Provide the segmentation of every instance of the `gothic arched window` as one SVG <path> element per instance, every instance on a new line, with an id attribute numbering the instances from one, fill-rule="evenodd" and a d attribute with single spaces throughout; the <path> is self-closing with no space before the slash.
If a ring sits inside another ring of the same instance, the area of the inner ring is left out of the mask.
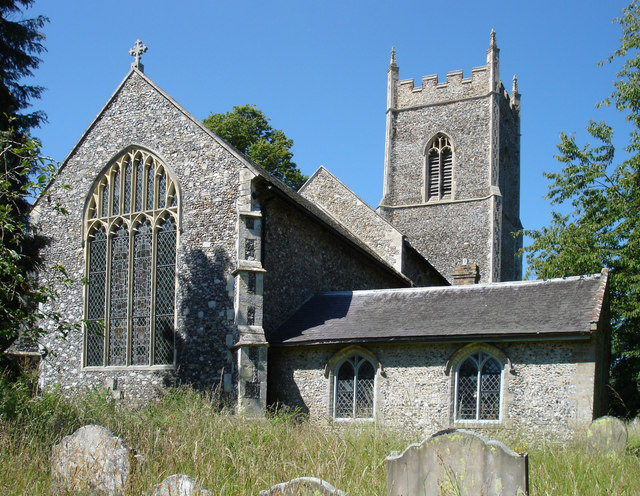
<path id="1" fill-rule="evenodd" d="M 455 400 L 455 420 L 459 421 L 470 420 L 500 420 L 502 372 L 503 367 L 499 361 L 491 355 L 482 351 L 478 351 L 461 360 L 456 370 L 455 385 L 456 389 Z"/>
<path id="2" fill-rule="evenodd" d="M 157 158 L 147 152 L 133 149 L 125 153 L 104 172 L 90 192 L 85 218 L 87 264 L 86 315 L 84 366 L 135 366 L 172 365 L 174 361 L 175 292 L 178 203 L 176 184 Z"/>
<path id="3" fill-rule="evenodd" d="M 354 354 L 338 364 L 334 374 L 334 403 L 333 408 L 334 418 L 339 419 L 362 418 L 374 418 L 374 391 L 376 370 L 373 364 L 367 359 L 358 354 Z"/>
<path id="4" fill-rule="evenodd" d="M 432 139 L 427 148 L 426 153 L 426 200 L 438 200 L 450 197 L 452 188 L 453 160 L 453 150 L 449 138 L 442 134 L 438 134 Z"/>

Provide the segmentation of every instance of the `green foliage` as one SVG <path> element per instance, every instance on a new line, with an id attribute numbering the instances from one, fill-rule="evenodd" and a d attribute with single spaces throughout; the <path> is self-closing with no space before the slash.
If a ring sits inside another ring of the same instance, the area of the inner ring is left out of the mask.
<path id="1" fill-rule="evenodd" d="M 555 211 L 550 225 L 540 230 L 525 231 L 534 241 L 526 248 L 529 271 L 542 278 L 574 275 L 599 272 L 603 266 L 610 269 L 610 304 L 612 324 L 612 384 L 622 401 L 614 404 L 618 414 L 636 414 L 640 408 L 640 121 L 640 9 L 638 1 L 634 0 L 615 21 L 622 27 L 621 47 L 609 58 L 608 63 L 623 57 L 624 61 L 611 96 L 603 101 L 604 106 L 613 102 L 618 110 L 625 113 L 633 128 L 626 149 L 628 158 L 617 162 L 613 142 L 613 129 L 603 122 L 590 122 L 587 129 L 594 142 L 579 146 L 574 137 L 562 133 L 557 158 L 563 166 L 559 173 L 544 173 L 551 181 L 547 197 L 553 205 L 571 205 L 570 213 L 563 215 Z"/>
<path id="2" fill-rule="evenodd" d="M 6 131 L 10 125 L 7 116 L 13 116 L 14 120 L 11 125 L 21 131 L 37 125 L 46 117 L 42 112 L 21 113 L 28 105 L 31 98 L 38 98 L 43 90 L 42 87 L 26 84 L 22 81 L 24 77 L 32 76 L 32 71 L 37 68 L 41 61 L 37 55 L 45 51 L 43 44 L 45 37 L 41 30 L 48 20 L 44 15 L 29 19 L 13 20 L 19 13 L 33 4 L 33 0 L 8 0 L 0 2 L 0 113 L 0 130 Z"/>
<path id="3" fill-rule="evenodd" d="M 57 297 L 55 284 L 71 285 L 72 281 L 61 266 L 55 267 L 47 282 L 39 282 L 33 273 L 40 266 L 39 251 L 45 243 L 28 225 L 31 206 L 27 200 L 40 193 L 55 171 L 56 165 L 53 161 L 41 156 L 39 143 L 35 139 L 17 135 L 12 130 L 0 133 L 0 348 L 4 348 L 20 334 L 26 341 L 36 341 L 45 331 L 41 326 L 44 305 Z M 58 330 L 65 334 L 76 327 L 65 321 L 58 313 L 48 311 L 47 316 L 58 324 Z"/>
<path id="4" fill-rule="evenodd" d="M 244 105 L 240 106 L 234 106 L 232 111 L 225 113 L 212 113 L 204 121 L 204 125 L 274 176 L 297 191 L 308 178 L 300 172 L 296 164 L 292 161 L 293 155 L 290 150 L 293 145 L 293 140 L 287 138 L 282 130 L 274 129 L 270 126 L 268 118 L 259 110 L 252 105 Z"/>

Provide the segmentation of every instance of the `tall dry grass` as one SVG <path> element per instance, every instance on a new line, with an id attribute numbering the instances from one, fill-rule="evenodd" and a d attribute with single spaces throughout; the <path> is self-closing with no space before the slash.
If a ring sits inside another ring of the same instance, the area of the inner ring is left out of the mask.
<path id="1" fill-rule="evenodd" d="M 404 449 L 408 443 L 418 441 L 418 434 L 394 431 L 371 424 L 338 427 L 310 422 L 293 413 L 279 413 L 262 420 L 247 420 L 219 410 L 219 400 L 184 387 L 170 391 L 160 400 L 138 408 L 124 407 L 97 390 L 70 401 L 55 392 L 32 397 L 27 384 L 11 384 L 0 382 L 0 475 L 0 495 L 32 495 L 59 494 L 51 482 L 49 460 L 52 446 L 81 426 L 91 423 L 102 424 L 137 450 L 144 460 L 133 476 L 130 494 L 141 495 L 167 476 L 176 473 L 185 473 L 199 479 L 207 489 L 218 495 L 255 495 L 277 483 L 301 476 L 314 476 L 322 478 L 353 496 L 386 495 L 384 460 L 391 451 Z M 588 455 L 582 441 L 564 446 L 549 444 L 526 447 L 530 454 L 530 482 L 532 495 L 640 495 L 640 430 L 632 427 L 628 452 L 624 456 Z"/>

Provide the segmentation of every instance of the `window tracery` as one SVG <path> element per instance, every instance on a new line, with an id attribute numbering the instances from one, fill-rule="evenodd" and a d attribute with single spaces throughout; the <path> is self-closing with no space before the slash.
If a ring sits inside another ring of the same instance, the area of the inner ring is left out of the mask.
<path id="1" fill-rule="evenodd" d="M 84 366 L 130 366 L 172 365 L 174 361 L 175 287 L 178 206 L 176 196 L 176 185 L 161 163 L 148 152 L 133 149 L 125 153 L 107 169 L 91 191 L 87 206 L 85 230 L 87 234 L 87 268 L 85 358 Z"/>
<path id="2" fill-rule="evenodd" d="M 461 360 L 456 371 L 456 387 L 455 420 L 500 420 L 502 373 L 503 366 L 495 357 L 483 351 L 477 351 Z"/>
<path id="3" fill-rule="evenodd" d="M 374 418 L 374 391 L 376 370 L 374 366 L 369 360 L 358 354 L 354 354 L 338 364 L 334 376 L 334 418 L 343 419 Z"/>

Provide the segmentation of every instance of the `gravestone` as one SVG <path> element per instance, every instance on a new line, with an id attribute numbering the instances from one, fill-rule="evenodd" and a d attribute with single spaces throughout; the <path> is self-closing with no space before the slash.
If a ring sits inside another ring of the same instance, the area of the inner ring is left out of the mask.
<path id="1" fill-rule="evenodd" d="M 412 444 L 400 455 L 386 457 L 387 496 L 437 496 L 442 494 L 497 496 L 528 495 L 528 455 L 515 453 L 499 441 L 488 441 L 481 436 L 471 431 L 451 429 L 439 432 L 418 444 Z"/>
<path id="2" fill-rule="evenodd" d="M 592 452 L 624 454 L 627 441 L 627 429 L 624 423 L 620 420 L 614 417 L 604 416 L 593 421 L 587 431 L 587 444 Z"/>
<path id="3" fill-rule="evenodd" d="M 258 496 L 347 496 L 344 492 L 335 488 L 327 482 L 317 478 L 309 477 L 300 477 L 287 482 L 275 485 L 271 489 L 261 491 Z"/>
<path id="4" fill-rule="evenodd" d="M 206 490 L 201 484 L 191 477 L 184 474 L 175 474 L 166 478 L 159 484 L 154 487 L 154 490 L 151 496 L 212 496 L 212 493 Z"/>
<path id="5" fill-rule="evenodd" d="M 52 448 L 52 475 L 57 484 L 69 492 L 88 491 L 93 495 L 112 496 L 123 494 L 128 485 L 131 468 L 132 452 L 121 439 L 115 436 L 105 428 L 97 425 L 88 425 L 79 429 L 71 435 L 67 436 L 57 445 Z"/>

